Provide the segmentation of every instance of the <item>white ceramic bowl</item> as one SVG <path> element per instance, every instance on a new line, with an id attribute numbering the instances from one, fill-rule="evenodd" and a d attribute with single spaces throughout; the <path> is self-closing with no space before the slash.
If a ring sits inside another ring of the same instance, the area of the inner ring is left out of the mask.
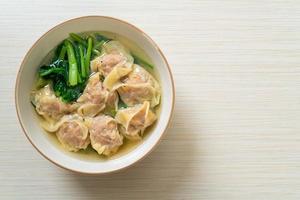
<path id="1" fill-rule="evenodd" d="M 86 16 L 69 20 L 58 25 L 47 32 L 37 40 L 27 53 L 23 60 L 17 75 L 15 91 L 15 97 L 16 109 L 20 123 L 26 136 L 31 143 L 43 156 L 57 165 L 66 169 L 77 172 L 91 174 L 98 174 L 107 173 L 123 169 L 133 164 L 147 155 L 158 143 L 166 130 L 171 117 L 174 105 L 174 85 L 171 71 L 166 59 L 161 51 L 151 38 L 142 31 L 134 26 L 121 20 L 109 17 L 99 16 Z M 88 31 L 108 31 L 119 34 L 133 41 L 145 51 L 149 55 L 153 62 L 159 75 L 162 91 L 161 112 L 155 127 L 148 137 L 144 139 L 142 143 L 135 149 L 115 159 L 98 162 L 78 159 L 67 154 L 62 151 L 53 144 L 42 130 L 38 123 L 36 114 L 30 103 L 30 93 L 35 77 L 36 72 L 41 62 L 51 49 L 55 48 L 63 39 L 67 38 L 70 32 L 85 32 Z"/>

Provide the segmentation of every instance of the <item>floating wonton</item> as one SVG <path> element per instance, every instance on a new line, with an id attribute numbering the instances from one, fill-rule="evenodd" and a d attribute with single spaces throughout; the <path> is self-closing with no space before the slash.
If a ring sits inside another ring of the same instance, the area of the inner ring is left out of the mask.
<path id="1" fill-rule="evenodd" d="M 46 85 L 41 89 L 32 93 L 31 100 L 34 105 L 36 110 L 39 115 L 43 116 L 46 120 L 51 121 L 55 121 L 62 117 L 63 115 L 68 114 L 75 110 L 78 107 L 74 104 L 67 104 L 63 102 L 58 98 L 55 95 L 50 85 Z"/>
<path id="2" fill-rule="evenodd" d="M 116 87 L 117 90 L 123 102 L 130 106 L 143 103 L 145 101 L 149 101 L 152 108 L 159 104 L 160 100 L 161 93 L 159 84 L 158 83 L 152 75 L 143 68 L 140 66 L 135 64 L 133 67 L 133 71 L 123 78 L 122 83 L 117 86 Z"/>
<path id="3" fill-rule="evenodd" d="M 105 105 L 109 95 L 109 92 L 104 88 L 102 83 L 100 80 L 100 73 L 96 73 L 90 77 L 85 89 L 83 93 L 78 99 L 77 102 L 81 105 L 78 109 L 78 113 L 82 116 L 90 116 L 90 117 L 94 116 L 100 112 L 105 108 Z"/>
<path id="4" fill-rule="evenodd" d="M 156 119 L 156 115 L 150 110 L 150 103 L 146 100 L 143 104 L 139 104 L 128 108 L 119 110 L 116 115 L 115 118 L 119 124 L 121 124 L 120 132 L 126 137 L 133 140 L 140 139 L 145 129 L 149 126 L 153 124 Z"/>
<path id="5" fill-rule="evenodd" d="M 105 43 L 103 46 L 104 51 L 103 55 L 100 56 L 91 61 L 91 67 L 93 71 L 99 71 L 105 78 L 104 83 L 103 81 L 104 86 L 110 90 L 112 90 L 114 85 L 118 83 L 120 79 L 121 78 L 129 73 L 132 69 L 133 62 L 134 60 L 127 49 L 119 42 L 117 41 L 112 41 Z"/>
<path id="6" fill-rule="evenodd" d="M 88 119 L 91 144 L 94 149 L 99 153 L 97 154 L 109 155 L 115 153 L 118 149 L 123 143 L 123 136 L 119 134 L 117 123 L 112 117 L 104 115 L 101 115 L 94 118 Z"/>
<path id="7" fill-rule="evenodd" d="M 83 121 L 83 118 L 77 115 L 66 115 L 58 122 L 53 126 L 51 127 L 43 127 L 47 130 L 52 132 L 56 132 L 57 137 L 60 142 L 67 150 L 75 152 L 81 149 L 86 149 L 90 142 L 88 131 L 88 129 L 85 125 Z"/>

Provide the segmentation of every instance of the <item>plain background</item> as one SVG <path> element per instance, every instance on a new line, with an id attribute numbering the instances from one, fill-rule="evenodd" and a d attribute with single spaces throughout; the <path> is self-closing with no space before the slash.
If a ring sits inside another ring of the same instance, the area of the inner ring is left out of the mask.
<path id="1" fill-rule="evenodd" d="M 244 200 L 285 199 L 283 200 L 300 199 L 300 96 L 300 2 L 287 0 L 277 1 L 254 0 L 206 1 L 195 0 L 167 1 L 84 1 L 80 0 L 64 1 L 58 0 L 40 1 L 9 0 L 0 2 L 0 129 L 0 199 L 166 199 L 231 199 Z M 23 134 L 17 120 L 14 105 L 14 84 L 18 68 L 24 55 L 39 36 L 55 25 L 68 19 L 83 15 L 107 15 L 123 19 L 141 28 L 155 40 L 165 54 L 172 68 L 176 84 L 176 105 L 173 120 L 166 136 L 152 154 L 126 171 L 106 176 L 85 176 L 72 173 L 57 167 L 40 156 L 32 147 Z"/>

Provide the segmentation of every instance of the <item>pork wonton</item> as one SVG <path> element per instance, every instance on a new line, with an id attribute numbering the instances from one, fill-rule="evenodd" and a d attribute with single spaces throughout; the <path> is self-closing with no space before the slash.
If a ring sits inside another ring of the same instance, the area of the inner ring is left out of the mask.
<path id="1" fill-rule="evenodd" d="M 50 85 L 46 85 L 46 86 L 36 91 L 31 94 L 31 100 L 34 105 L 37 112 L 40 115 L 45 119 L 49 121 L 56 121 L 60 119 L 63 115 L 68 114 L 75 110 L 78 107 L 74 104 L 67 104 L 63 102 L 57 97 L 55 95 Z"/>
<path id="2" fill-rule="evenodd" d="M 99 115 L 99 116 L 89 119 L 89 128 L 91 144 L 94 149 L 99 153 L 97 154 L 109 155 L 115 153 L 118 149 L 123 143 L 123 136 L 119 134 L 119 133 L 116 120 L 109 116 L 103 115 Z"/>
<path id="3" fill-rule="evenodd" d="M 149 126 L 153 124 L 156 119 L 156 115 L 151 111 L 150 107 L 150 103 L 146 100 L 143 104 L 139 104 L 132 107 L 129 107 L 125 109 L 120 109 L 117 113 L 115 117 L 115 118 L 120 125 L 121 123 L 120 131 L 126 138 L 134 140 L 139 139 L 140 139 L 143 134 L 144 130 Z"/>
<path id="4" fill-rule="evenodd" d="M 105 78 L 103 83 L 105 87 L 109 89 L 110 90 L 112 90 L 114 85 L 118 83 L 120 79 L 121 78 L 126 75 L 131 71 L 132 71 L 133 59 L 129 52 L 120 42 L 116 41 L 111 41 L 109 42 L 104 44 L 103 47 L 104 51 L 103 55 L 100 56 L 94 59 L 91 63 L 91 67 L 93 71 L 99 71 Z"/>
<path id="5" fill-rule="evenodd" d="M 60 142 L 67 150 L 75 152 L 81 149 L 86 149 L 90 142 L 88 131 L 88 129 L 84 123 L 82 118 L 80 116 L 76 115 L 71 115 L 73 116 L 66 116 L 56 125 L 54 129 L 57 128 L 56 133 L 57 137 Z"/>
<path id="6" fill-rule="evenodd" d="M 119 84 L 116 88 L 123 102 L 130 106 L 137 104 L 143 103 L 145 101 L 149 101 L 151 107 L 154 107 L 159 104 L 160 100 L 161 93 L 159 84 L 158 83 L 152 75 L 143 68 L 138 65 L 134 64 L 133 71 L 126 76 L 122 79 L 122 84 Z"/>

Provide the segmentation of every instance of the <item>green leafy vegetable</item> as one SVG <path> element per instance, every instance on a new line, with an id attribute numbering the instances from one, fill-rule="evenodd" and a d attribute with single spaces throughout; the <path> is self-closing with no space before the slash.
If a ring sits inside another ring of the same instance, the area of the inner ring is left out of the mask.
<path id="1" fill-rule="evenodd" d="M 104 36 L 97 33 L 95 33 L 94 36 L 97 41 L 100 42 L 102 41 L 107 42 L 111 40 L 110 38 Z"/>
<path id="2" fill-rule="evenodd" d="M 39 76 L 37 86 L 37 88 L 40 88 L 52 81 L 53 90 L 54 90 L 56 96 L 60 96 L 64 102 L 71 102 L 77 100 L 77 99 L 80 95 L 84 89 L 85 86 L 84 83 L 76 85 L 77 86 L 68 86 L 68 61 L 64 60 L 60 60 L 58 59 L 51 64 L 40 67 L 39 72 Z"/>
<path id="3" fill-rule="evenodd" d="M 140 66 L 146 67 L 152 69 L 154 69 L 154 66 L 146 61 L 137 56 L 138 55 L 132 54 L 132 56 L 134 59 L 134 63 L 137 64 L 142 65 Z"/>
<path id="4" fill-rule="evenodd" d="M 48 79 L 46 78 L 51 78 L 57 76 L 61 76 L 65 78 L 66 78 L 67 74 L 66 70 L 68 63 L 65 61 L 59 59 L 53 62 L 53 63 L 49 65 L 45 65 L 41 67 L 40 66 L 39 72 L 39 76 Z"/>
<path id="5" fill-rule="evenodd" d="M 68 75 L 68 81 L 70 86 L 74 86 L 77 85 L 78 81 L 78 72 L 77 61 L 75 55 L 74 49 L 70 41 L 69 40 L 65 40 L 64 44 L 65 44 L 67 51 L 69 67 Z"/>
<path id="6" fill-rule="evenodd" d="M 93 39 L 93 43 L 94 43 L 92 51 L 93 55 L 92 53 L 92 58 L 96 57 L 97 56 L 101 55 L 102 49 L 103 44 L 104 44 L 109 41 L 111 40 L 111 39 L 97 33 L 93 33 L 95 34 L 91 34 L 91 36 Z"/>
<path id="7" fill-rule="evenodd" d="M 97 43 L 96 42 L 93 48 L 93 51 L 97 51 L 97 52 L 101 53 L 102 46 L 105 42 L 106 41 L 101 41 Z"/>
<path id="8" fill-rule="evenodd" d="M 52 85 L 55 95 L 61 98 L 65 102 L 71 102 L 76 101 L 83 91 L 86 85 L 87 80 L 90 74 L 90 62 L 93 56 L 101 54 L 103 44 L 111 39 L 96 33 L 91 34 L 86 38 L 83 37 L 75 33 L 69 33 L 70 37 L 65 40 L 56 47 L 53 58 L 49 65 L 45 65 L 41 66 L 38 72 L 39 75 L 37 83 L 37 88 L 43 87 L 47 84 L 52 83 Z M 115 115 L 115 108 L 109 108 L 107 112 L 111 114 L 111 115 Z M 122 107 L 126 106 L 125 103 Z"/>
<path id="9" fill-rule="evenodd" d="M 127 104 L 124 103 L 120 97 L 119 96 L 118 109 L 127 108 L 128 107 Z"/>
<path id="10" fill-rule="evenodd" d="M 97 50 L 98 49 L 93 49 L 92 59 L 93 58 L 94 58 L 101 55 L 101 51 Z"/>
<path id="11" fill-rule="evenodd" d="M 58 59 L 63 60 L 65 58 L 66 52 L 66 47 L 67 46 L 63 45 L 60 51 Z"/>
<path id="12" fill-rule="evenodd" d="M 85 65 L 86 71 L 89 75 L 90 63 L 91 55 L 92 51 L 93 41 L 91 37 L 89 37 L 88 40 L 88 44 L 85 60 Z"/>
<path id="13" fill-rule="evenodd" d="M 80 59 L 81 75 L 84 79 L 85 78 L 89 75 L 87 71 L 86 70 L 85 64 L 84 53 L 84 48 L 80 43 L 78 46 Z"/>
<path id="14" fill-rule="evenodd" d="M 81 71 L 81 67 L 80 52 L 78 43 L 74 42 L 72 44 L 74 49 L 75 55 L 77 66 L 77 71 L 78 71 L 77 75 L 78 83 L 82 83 L 83 79 L 82 73 Z"/>
<path id="15" fill-rule="evenodd" d="M 79 84 L 75 86 L 68 86 L 65 80 L 60 78 L 55 78 L 53 81 L 53 89 L 55 93 L 56 96 L 60 96 L 64 102 L 69 102 L 76 101 L 81 94 L 84 89 L 85 85 L 83 84 Z"/>
<path id="16" fill-rule="evenodd" d="M 87 46 L 87 43 L 82 37 L 75 33 L 71 33 L 69 34 L 71 38 L 75 41 L 76 41 L 81 44 L 85 46 Z"/>

